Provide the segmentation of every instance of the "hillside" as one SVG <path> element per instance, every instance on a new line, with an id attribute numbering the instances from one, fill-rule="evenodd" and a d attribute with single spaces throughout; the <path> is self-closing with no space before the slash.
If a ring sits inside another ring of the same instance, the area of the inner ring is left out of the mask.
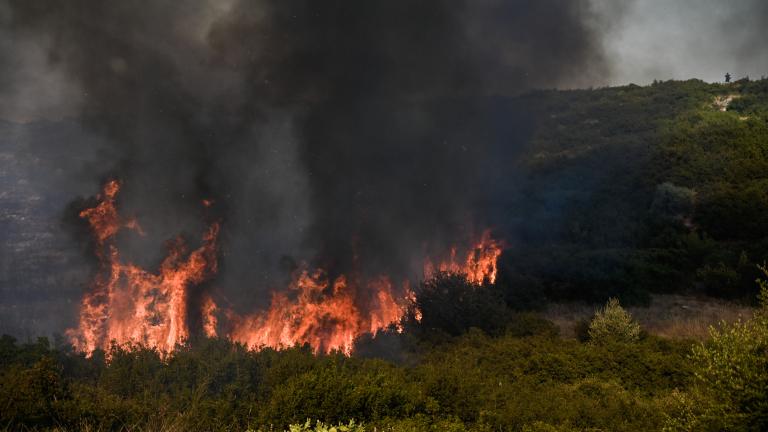
<path id="1" fill-rule="evenodd" d="M 768 207 L 768 81 L 744 81 L 723 85 L 695 81 L 661 82 L 646 87 L 630 86 L 592 90 L 538 92 L 522 97 L 535 119 L 530 141 L 512 169 L 520 172 L 520 183 L 510 190 L 497 222 L 511 239 L 509 253 L 504 256 L 507 271 L 514 279 L 522 277 L 531 285 L 529 294 L 521 292 L 520 296 L 540 298 L 542 291 L 549 300 L 585 299 L 600 302 L 611 294 L 633 303 L 646 303 L 651 293 L 695 293 L 754 302 L 757 267 L 768 258 L 768 225 L 764 216 Z M 724 112 L 716 102 L 722 97 L 733 98 Z"/>
<path id="2" fill-rule="evenodd" d="M 4 243 L 0 279 L 3 331 L 16 335 L 0 337 L 0 430 L 179 430 L 282 430 L 310 419 L 336 424 L 362 420 L 367 431 L 478 431 L 572 432 L 579 431 L 753 431 L 768 428 L 768 283 L 758 267 L 768 256 L 768 80 L 715 84 L 692 81 L 586 90 L 531 92 L 518 97 L 472 101 L 482 115 L 467 120 L 466 134 L 490 143 L 486 177 L 467 176 L 477 191 L 476 213 L 506 245 L 496 283 L 471 283 L 465 275 L 440 273 L 415 285 L 417 299 L 400 326 L 357 339 L 351 357 L 339 352 L 314 354 L 311 346 L 253 350 L 224 338 L 193 337 L 170 354 L 138 345 L 116 346 L 85 356 L 62 338 L 32 340 L 28 334 L 59 332 L 72 321 L 73 300 L 88 278 L 88 263 L 61 223 L 68 202 L 92 180 L 86 176 L 70 178 L 65 171 L 88 165 L 86 135 L 71 123 L 3 124 L 0 177 L 6 186 L 0 195 L 0 238 Z M 66 184 L 74 196 L 58 196 L 46 191 L 51 181 Z M 40 151 L 59 138 L 66 144 L 58 154 Z M 722 318 L 731 322 L 712 332 L 706 328 Z"/>
<path id="3" fill-rule="evenodd" d="M 600 303 L 613 294 L 628 304 L 648 304 L 651 294 L 703 294 L 754 304 L 757 266 L 768 258 L 768 221 L 762 216 L 768 209 L 768 125 L 768 80 L 713 84 L 693 80 L 660 82 L 652 85 L 566 91 L 538 91 L 515 98 L 471 101 L 480 114 L 467 120 L 465 136 L 491 143 L 485 176 L 475 186 L 477 201 L 476 212 L 509 247 L 502 258 L 501 280 L 510 304 L 519 309 L 538 308 L 551 301 L 577 300 Z M 0 281 L 3 314 L 0 330 L 20 335 L 56 332 L 73 323 L 73 308 L 68 304 L 69 315 L 53 314 L 63 302 L 73 302 L 87 282 L 87 264 L 79 254 L 80 247 L 61 224 L 66 206 L 83 190 L 93 190 L 94 180 L 84 173 L 102 174 L 92 165 L 102 143 L 70 121 L 24 124 L 2 123 L 0 173 L 4 186 L 0 199 L 0 221 L 4 245 Z M 731 99 L 725 111 L 717 102 Z M 68 194 L 52 192 L 65 187 Z"/>
<path id="4" fill-rule="evenodd" d="M 62 222 L 66 207 L 93 180 L 82 173 L 92 162 L 94 149 L 99 147 L 92 135 L 84 133 L 81 127 L 72 122 L 41 122 L 22 124 L 0 121 L 0 233 L 0 332 L 29 337 L 51 333 L 72 325 L 76 307 L 76 300 L 87 282 L 89 266 L 81 247 L 77 244 Z"/>

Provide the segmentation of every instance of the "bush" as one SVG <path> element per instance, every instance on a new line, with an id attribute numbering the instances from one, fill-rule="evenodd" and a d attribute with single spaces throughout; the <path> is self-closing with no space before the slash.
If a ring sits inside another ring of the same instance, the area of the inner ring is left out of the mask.
<path id="1" fill-rule="evenodd" d="M 696 192 L 688 188 L 677 186 L 670 182 L 665 182 L 657 186 L 653 201 L 650 210 L 651 214 L 660 219 L 665 220 L 676 220 L 682 222 L 689 216 L 693 210 L 696 196 Z"/>
<path id="2" fill-rule="evenodd" d="M 636 342 L 640 337 L 640 328 L 639 324 L 632 320 L 631 315 L 620 306 L 619 300 L 615 298 L 610 298 L 602 310 L 597 311 L 589 327 L 590 342 L 597 344 L 602 344 L 610 342 L 620 342 L 627 343 Z"/>
<path id="3" fill-rule="evenodd" d="M 665 431 L 719 430 L 740 431 L 768 431 L 768 281 L 758 280 L 761 290 L 760 298 L 761 306 L 748 321 L 730 324 L 722 323 L 719 329 L 710 328 L 711 339 L 705 343 L 695 346 L 691 356 L 697 385 L 690 394 L 678 394 L 674 404 L 674 414 L 667 419 Z"/>
<path id="4" fill-rule="evenodd" d="M 556 337 L 559 333 L 559 328 L 553 323 L 534 313 L 528 312 L 515 314 L 511 317 L 506 329 L 506 334 L 515 337 L 544 336 Z"/>
<path id="5" fill-rule="evenodd" d="M 422 314 L 421 327 L 427 330 L 438 330 L 453 336 L 461 335 L 472 327 L 480 329 L 489 334 L 499 334 L 503 332 L 510 317 L 510 312 L 499 292 L 488 286 L 480 286 L 470 283 L 464 275 L 449 273 L 439 273 L 434 277 L 423 282 L 417 298 L 417 305 Z"/>
<path id="6" fill-rule="evenodd" d="M 589 332 L 590 328 L 590 321 L 586 319 L 579 319 L 574 325 L 574 333 L 577 340 L 581 342 L 587 342 L 590 340 L 590 336 Z"/>
<path id="7" fill-rule="evenodd" d="M 63 401 L 69 398 L 67 390 L 62 382 L 60 366 L 51 357 L 45 356 L 28 368 L 13 366 L 0 373 L 0 421 L 3 425 L 22 426 L 47 426 L 55 423 Z"/>
<path id="8" fill-rule="evenodd" d="M 312 427 L 311 422 L 312 421 L 308 420 L 303 424 L 295 424 L 289 426 L 289 432 L 365 432 L 365 428 L 360 424 L 356 424 L 354 420 L 352 420 L 346 425 L 342 424 L 336 425 L 338 426 L 327 425 L 319 421 Z"/>

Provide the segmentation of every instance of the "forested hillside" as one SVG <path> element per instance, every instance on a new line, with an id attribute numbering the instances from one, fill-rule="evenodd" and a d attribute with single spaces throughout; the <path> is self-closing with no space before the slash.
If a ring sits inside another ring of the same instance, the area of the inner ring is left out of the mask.
<path id="1" fill-rule="evenodd" d="M 538 432 L 607 431 L 759 431 L 768 429 L 768 290 L 761 267 L 768 255 L 768 80 L 713 84 L 694 80 L 588 90 L 531 92 L 510 100 L 484 101 L 489 117 L 468 123 L 489 128 L 477 131 L 478 139 L 492 139 L 497 153 L 488 157 L 492 178 L 478 183 L 478 211 L 506 244 L 496 283 L 472 284 L 463 275 L 442 273 L 415 285 L 416 303 L 401 326 L 358 341 L 351 358 L 339 353 L 314 355 L 308 346 L 282 350 L 252 350 L 220 338 L 194 338 L 170 354 L 139 346 L 119 346 L 87 356 L 73 351 L 64 337 L 23 342 L 6 335 L 0 339 L 0 430 L 280 430 L 310 420 L 336 424 L 361 421 L 366 431 L 515 431 Z M 660 337 L 640 326 L 621 306 L 644 305 L 656 294 L 674 294 L 725 299 L 756 307 L 744 320 L 719 327 L 704 341 Z M 573 329 L 574 338 L 566 337 L 540 313 L 548 303 L 587 300 L 598 311 Z M 507 114 L 514 113 L 515 126 L 507 125 Z"/>
<path id="2" fill-rule="evenodd" d="M 504 262 L 511 289 L 532 302 L 569 299 L 600 301 L 613 294 L 630 303 L 647 302 L 651 293 L 689 292 L 754 302 L 757 265 L 768 259 L 768 227 L 765 216 L 768 205 L 768 80 L 753 81 L 743 80 L 729 84 L 709 84 L 693 80 L 684 82 L 658 82 L 646 87 L 633 86 L 592 90 L 534 92 L 522 98 L 533 119 L 530 141 L 509 170 L 519 172 L 498 213 L 497 226 L 503 226 L 511 240 Z"/>

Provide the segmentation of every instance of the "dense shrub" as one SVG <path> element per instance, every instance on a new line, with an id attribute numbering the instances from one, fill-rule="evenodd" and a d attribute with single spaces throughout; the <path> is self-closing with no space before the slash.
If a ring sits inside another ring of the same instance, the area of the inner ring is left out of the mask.
<path id="1" fill-rule="evenodd" d="M 335 425 L 331 425 L 318 421 L 313 423 L 311 420 L 307 420 L 305 423 L 293 424 L 289 426 L 287 432 L 365 432 L 365 428 L 362 424 L 357 424 L 354 420 L 350 420 L 348 423 Z M 250 429 L 246 432 L 256 432 Z M 261 430 L 257 432 L 263 432 Z"/>
<path id="2" fill-rule="evenodd" d="M 610 298 L 603 309 L 597 311 L 589 326 L 588 330 L 590 342 L 596 344 L 604 344 L 612 342 L 620 342 L 627 343 L 636 342 L 640 337 L 640 325 L 632 319 L 631 315 L 621 307 L 617 298 Z"/>
<path id="3" fill-rule="evenodd" d="M 508 304 L 540 305 L 542 301 L 578 299 L 597 303 L 612 295 L 628 305 L 648 302 L 648 292 L 701 292 L 713 295 L 752 300 L 755 295 L 754 287 L 752 270 L 735 266 L 739 253 L 745 249 L 755 264 L 768 259 L 768 223 L 763 216 L 768 210 L 768 80 L 738 82 L 727 86 L 692 80 L 683 82 L 667 81 L 645 87 L 631 86 L 587 91 L 557 92 L 537 92 L 525 98 L 538 121 L 528 146 L 523 149 L 514 172 L 523 171 L 511 182 L 499 222 L 515 241 L 513 250 L 505 260 L 506 278 L 523 281 L 508 284 Z M 714 271 L 723 262 L 736 272 L 737 283 L 718 289 Z M 737 95 L 726 113 L 712 107 L 715 97 Z"/>
<path id="4" fill-rule="evenodd" d="M 470 283 L 464 275 L 451 273 L 440 273 L 435 276 L 423 282 L 417 296 L 417 306 L 421 312 L 421 325 L 424 329 L 440 331 L 452 336 L 460 335 L 472 327 L 480 329 L 490 334 L 498 334 L 503 331 L 509 319 L 510 312 L 499 292 L 487 286 L 481 286 Z"/>
<path id="5" fill-rule="evenodd" d="M 748 321 L 722 325 L 719 329 L 711 328 L 711 340 L 694 347 L 692 358 L 697 386 L 691 394 L 679 396 L 675 414 L 667 422 L 667 429 L 671 431 L 701 430 L 758 431 L 768 430 L 768 283 L 760 279 L 761 293 L 761 308 Z"/>
<path id="6" fill-rule="evenodd" d="M 521 430 L 524 426 L 548 424 L 561 429 L 649 430 L 664 421 L 663 403 L 675 388 L 687 388 L 690 377 L 686 356 L 689 345 L 650 337 L 630 345 L 589 345 L 556 337 L 532 316 L 519 316 L 519 328 L 494 337 L 474 328 L 439 345 L 422 347 L 413 365 L 396 365 L 382 360 L 334 355 L 315 356 L 305 348 L 252 352 L 227 341 L 202 339 L 162 360 L 156 352 L 139 347 L 115 348 L 108 362 L 94 367 L 95 377 L 73 374 L 103 360 L 49 349 L 33 359 L 34 344 L 4 344 L 1 354 L 7 361 L 0 371 L 0 421 L 11 429 L 59 427 L 78 431 L 86 426 L 94 430 L 271 430 L 282 430 L 310 418 L 328 424 L 347 423 L 351 418 L 366 423 L 366 430 L 451 430 L 462 431 Z M 126 384 L 116 383 L 117 377 L 127 380 Z"/>

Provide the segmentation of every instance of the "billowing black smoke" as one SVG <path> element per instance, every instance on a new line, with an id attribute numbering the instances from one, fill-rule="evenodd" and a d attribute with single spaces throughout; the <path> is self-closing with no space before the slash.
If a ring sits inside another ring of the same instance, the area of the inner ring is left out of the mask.
<path id="1" fill-rule="evenodd" d="M 505 98 L 534 87 L 574 86 L 590 83 L 607 72 L 588 1 L 545 0 L 265 0 L 222 2 L 201 0 L 134 2 L 8 0 L 6 32 L 20 39 L 36 40 L 47 49 L 48 66 L 60 70 L 81 89 L 76 105 L 82 122 L 110 142 L 93 180 L 114 174 L 125 181 L 120 206 L 140 220 L 148 236 L 127 241 L 137 261 L 157 262 L 160 242 L 182 230 L 195 239 L 201 231 L 201 199 L 212 199 L 224 225 L 222 271 L 216 283 L 231 296 L 256 300 L 291 265 L 306 258 L 335 272 L 350 270 L 406 276 L 418 266 L 424 254 L 470 237 L 483 219 L 484 204 L 494 196 L 494 186 L 506 179 L 499 169 L 526 135 L 525 107 L 505 102 Z"/>

